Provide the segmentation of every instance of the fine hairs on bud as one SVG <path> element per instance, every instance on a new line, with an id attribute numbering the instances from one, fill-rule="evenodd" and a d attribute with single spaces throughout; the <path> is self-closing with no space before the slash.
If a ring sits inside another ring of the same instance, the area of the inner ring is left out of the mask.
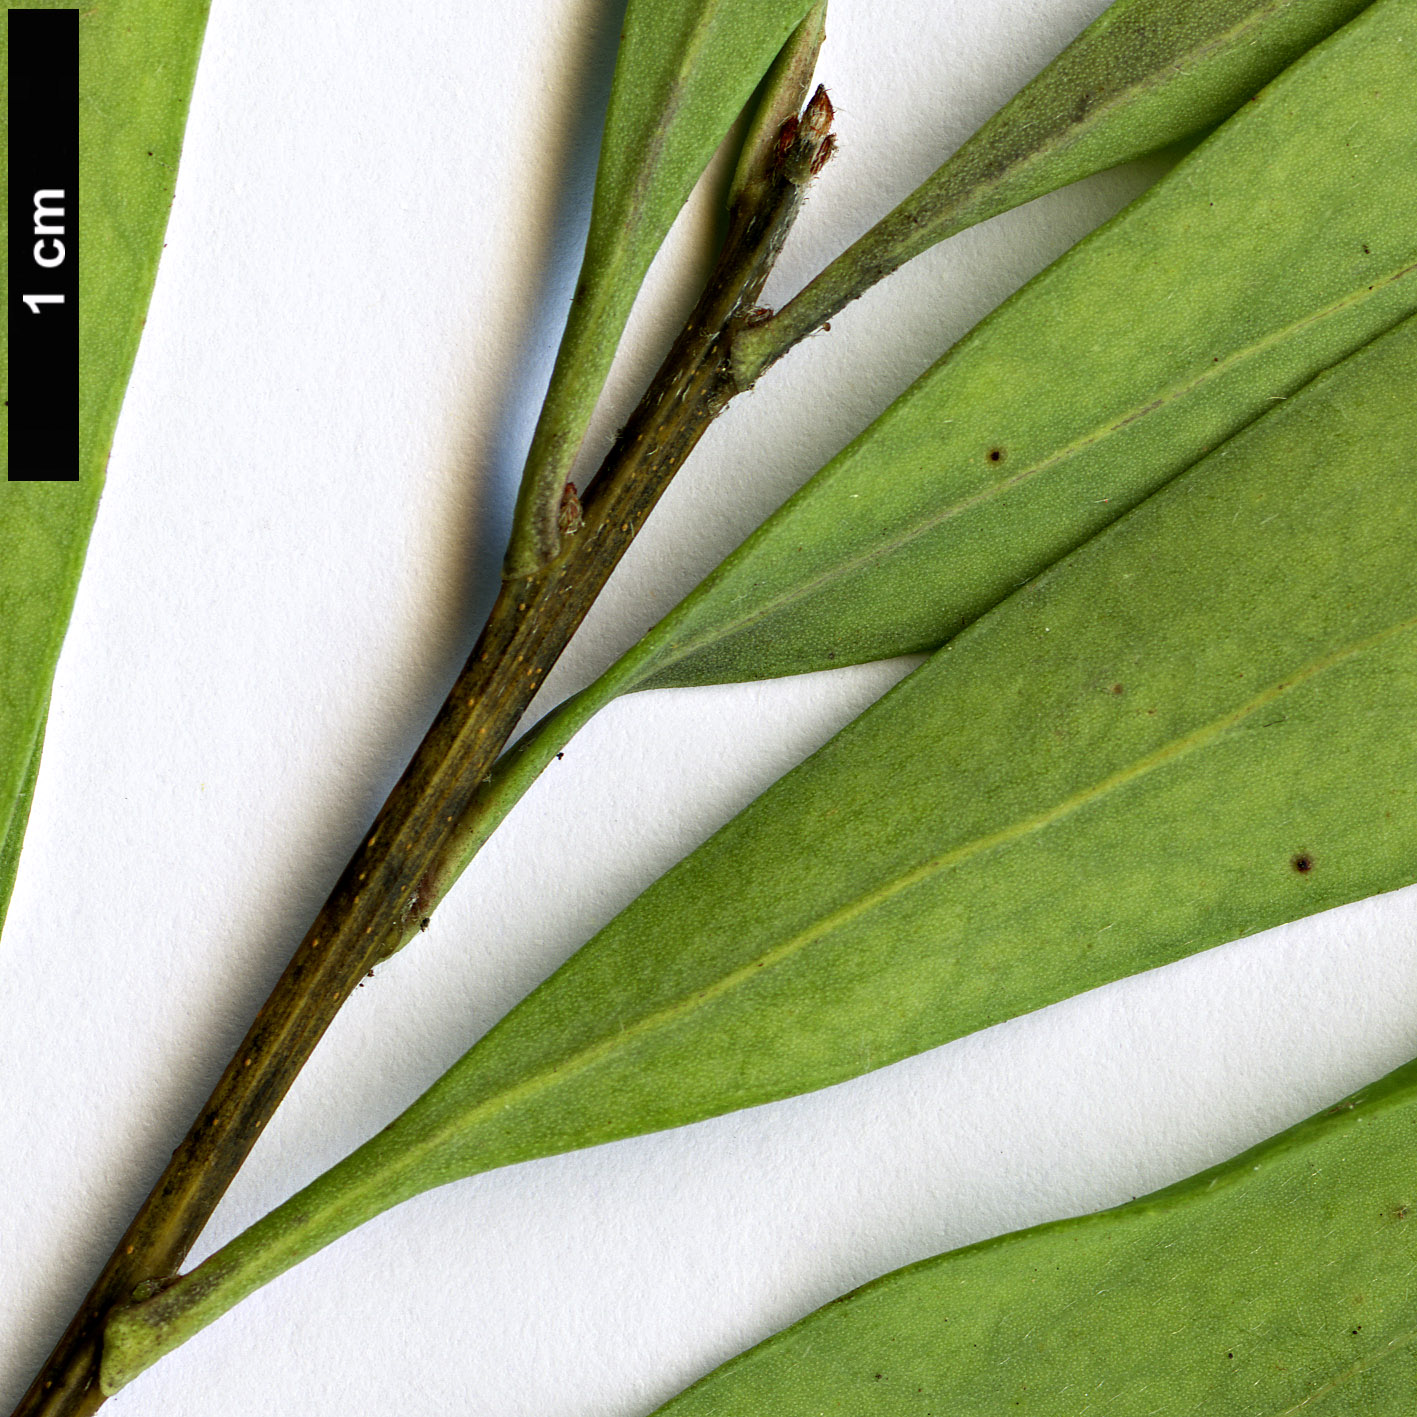
<path id="1" fill-rule="evenodd" d="M 814 148 L 827 137 L 834 117 L 834 110 L 824 86 L 819 84 L 803 113 L 799 128 L 799 136 L 802 141 L 812 144 Z"/>
<path id="2" fill-rule="evenodd" d="M 778 147 L 784 175 L 794 184 L 803 185 L 819 172 L 834 151 L 835 141 L 830 131 L 835 112 L 824 87 L 819 85 L 800 118 L 787 120 L 779 134 Z"/>

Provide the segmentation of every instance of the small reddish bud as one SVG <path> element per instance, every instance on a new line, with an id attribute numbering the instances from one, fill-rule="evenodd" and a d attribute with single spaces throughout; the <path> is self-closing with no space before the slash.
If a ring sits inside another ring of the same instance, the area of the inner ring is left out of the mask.
<path id="1" fill-rule="evenodd" d="M 796 116 L 791 116 L 784 122 L 779 131 L 776 144 L 775 161 L 779 166 L 791 149 L 797 137 L 799 122 Z"/>
<path id="2" fill-rule="evenodd" d="M 582 509 L 576 488 L 573 484 L 568 483 L 564 486 L 558 513 L 558 528 L 563 536 L 572 534 L 578 530 L 582 523 Z"/>

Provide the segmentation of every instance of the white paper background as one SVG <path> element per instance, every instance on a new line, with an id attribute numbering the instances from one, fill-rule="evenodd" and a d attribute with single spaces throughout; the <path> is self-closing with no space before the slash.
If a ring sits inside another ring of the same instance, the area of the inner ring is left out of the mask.
<path id="1" fill-rule="evenodd" d="M 46 753 L 0 970 L 0 1407 L 16 1400 L 214 1080 L 442 697 L 489 604 L 518 471 L 575 276 L 619 16 L 617 0 L 340 0 L 317 7 L 216 0 L 201 64 L 166 250 L 55 692 Z M 271 1285 L 114 1400 L 114 1416 L 430 1413 L 475 1417 L 638 1417 L 716 1363 L 849 1287 L 907 1261 L 1008 1229 L 1125 1200 L 1229 1155 L 1417 1054 L 1417 894 L 1409 890 L 1245 941 L 1085 996 L 818 1095 L 461 1183 L 404 1205 Z M 638 696 L 603 713 L 535 787 L 416 944 L 380 970 L 347 1007 L 233 1187 L 198 1251 L 204 1255 L 383 1126 L 522 995 L 649 882 L 896 679 L 904 663 L 753 686 Z M 551 682 L 559 694 L 585 683 L 984 312 L 1143 187 L 1137 168 L 1086 183 L 937 248 L 842 315 L 731 409 L 703 442 Z M 903 195 L 1102 7 L 1099 0 L 835 0 L 821 72 L 838 106 L 841 147 L 793 235 L 772 288 L 784 295 Z M 714 216 L 701 191 L 656 266 L 593 441 L 603 450 L 684 314 L 709 250 Z"/>

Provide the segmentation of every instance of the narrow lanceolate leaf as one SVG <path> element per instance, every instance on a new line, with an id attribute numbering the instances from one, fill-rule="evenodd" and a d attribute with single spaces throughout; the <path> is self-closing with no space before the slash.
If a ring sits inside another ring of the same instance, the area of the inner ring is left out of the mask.
<path id="1" fill-rule="evenodd" d="M 1384 0 L 1290 68 L 1157 185 L 996 310 L 813 479 L 602 679 L 546 719 L 500 765 L 458 854 L 468 857 L 567 739 L 608 700 L 631 689 L 769 677 L 932 649 L 1328 366 L 1417 308 L 1417 63 L 1417 8 L 1405 0 Z"/>
<path id="2" fill-rule="evenodd" d="M 812 0 L 629 0 L 608 110 L 584 261 L 547 397 L 529 451 L 508 554 L 508 575 L 528 575 L 553 556 L 560 541 L 556 521 L 563 490 L 639 286 L 676 214 L 767 70 L 809 8 Z"/>
<path id="3" fill-rule="evenodd" d="M 1258 929 L 1409 882 L 1417 873 L 1417 553 L 1417 316 L 1319 378 L 975 625 L 653 886 L 491 1032 L 406 1113 L 349 1158 L 162 1294 L 115 1316 L 104 1348 L 104 1384 L 110 1391 L 259 1284 L 372 1215 L 422 1190 L 495 1166 L 690 1121 L 830 1084 L 1068 995 Z"/>
<path id="4" fill-rule="evenodd" d="M 1363 10 L 1369 0 L 1119 0 L 958 150 L 937 172 L 821 273 L 768 324 L 745 335 L 734 359 L 744 380 L 753 378 L 764 362 L 812 330 L 901 264 L 954 233 L 1090 174 L 1153 151 L 1219 123 L 1296 58 Z"/>
<path id="5" fill-rule="evenodd" d="M 1412 1063 L 1320 1114 L 1218 1167 L 1111 1211 L 1018 1232 L 907 1267 L 843 1297 L 714 1372 L 659 1410 L 661 1417 L 820 1417 L 903 1417 L 1024 1411 L 1034 1417 L 1073 1417 L 1090 1410 L 1122 1417 L 1406 1417 L 1417 1405 L 1417 1063 Z"/>
<path id="6" fill-rule="evenodd" d="M 107 0 L 80 9 L 80 188 L 79 223 L 80 430 L 78 482 L 6 482 L 0 496 L 0 817 L 0 920 L 7 902 L 33 786 L 53 672 L 75 593 L 123 393 L 134 358 L 161 250 L 208 0 Z M 51 3 L 33 8 L 73 8 Z"/>

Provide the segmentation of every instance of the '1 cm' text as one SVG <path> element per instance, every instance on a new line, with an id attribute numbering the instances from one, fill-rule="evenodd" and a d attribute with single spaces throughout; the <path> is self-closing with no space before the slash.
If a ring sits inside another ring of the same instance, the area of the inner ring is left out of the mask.
<path id="1" fill-rule="evenodd" d="M 64 189 L 40 189 L 34 196 L 34 233 L 39 239 L 34 242 L 33 255 L 35 263 L 42 268 L 52 269 L 62 265 L 66 255 L 64 242 L 60 239 L 65 233 L 63 222 L 66 208 L 58 204 L 66 198 Z M 39 314 L 43 305 L 64 304 L 65 295 L 61 294 L 26 294 L 21 297 L 24 304 L 35 314 Z"/>

